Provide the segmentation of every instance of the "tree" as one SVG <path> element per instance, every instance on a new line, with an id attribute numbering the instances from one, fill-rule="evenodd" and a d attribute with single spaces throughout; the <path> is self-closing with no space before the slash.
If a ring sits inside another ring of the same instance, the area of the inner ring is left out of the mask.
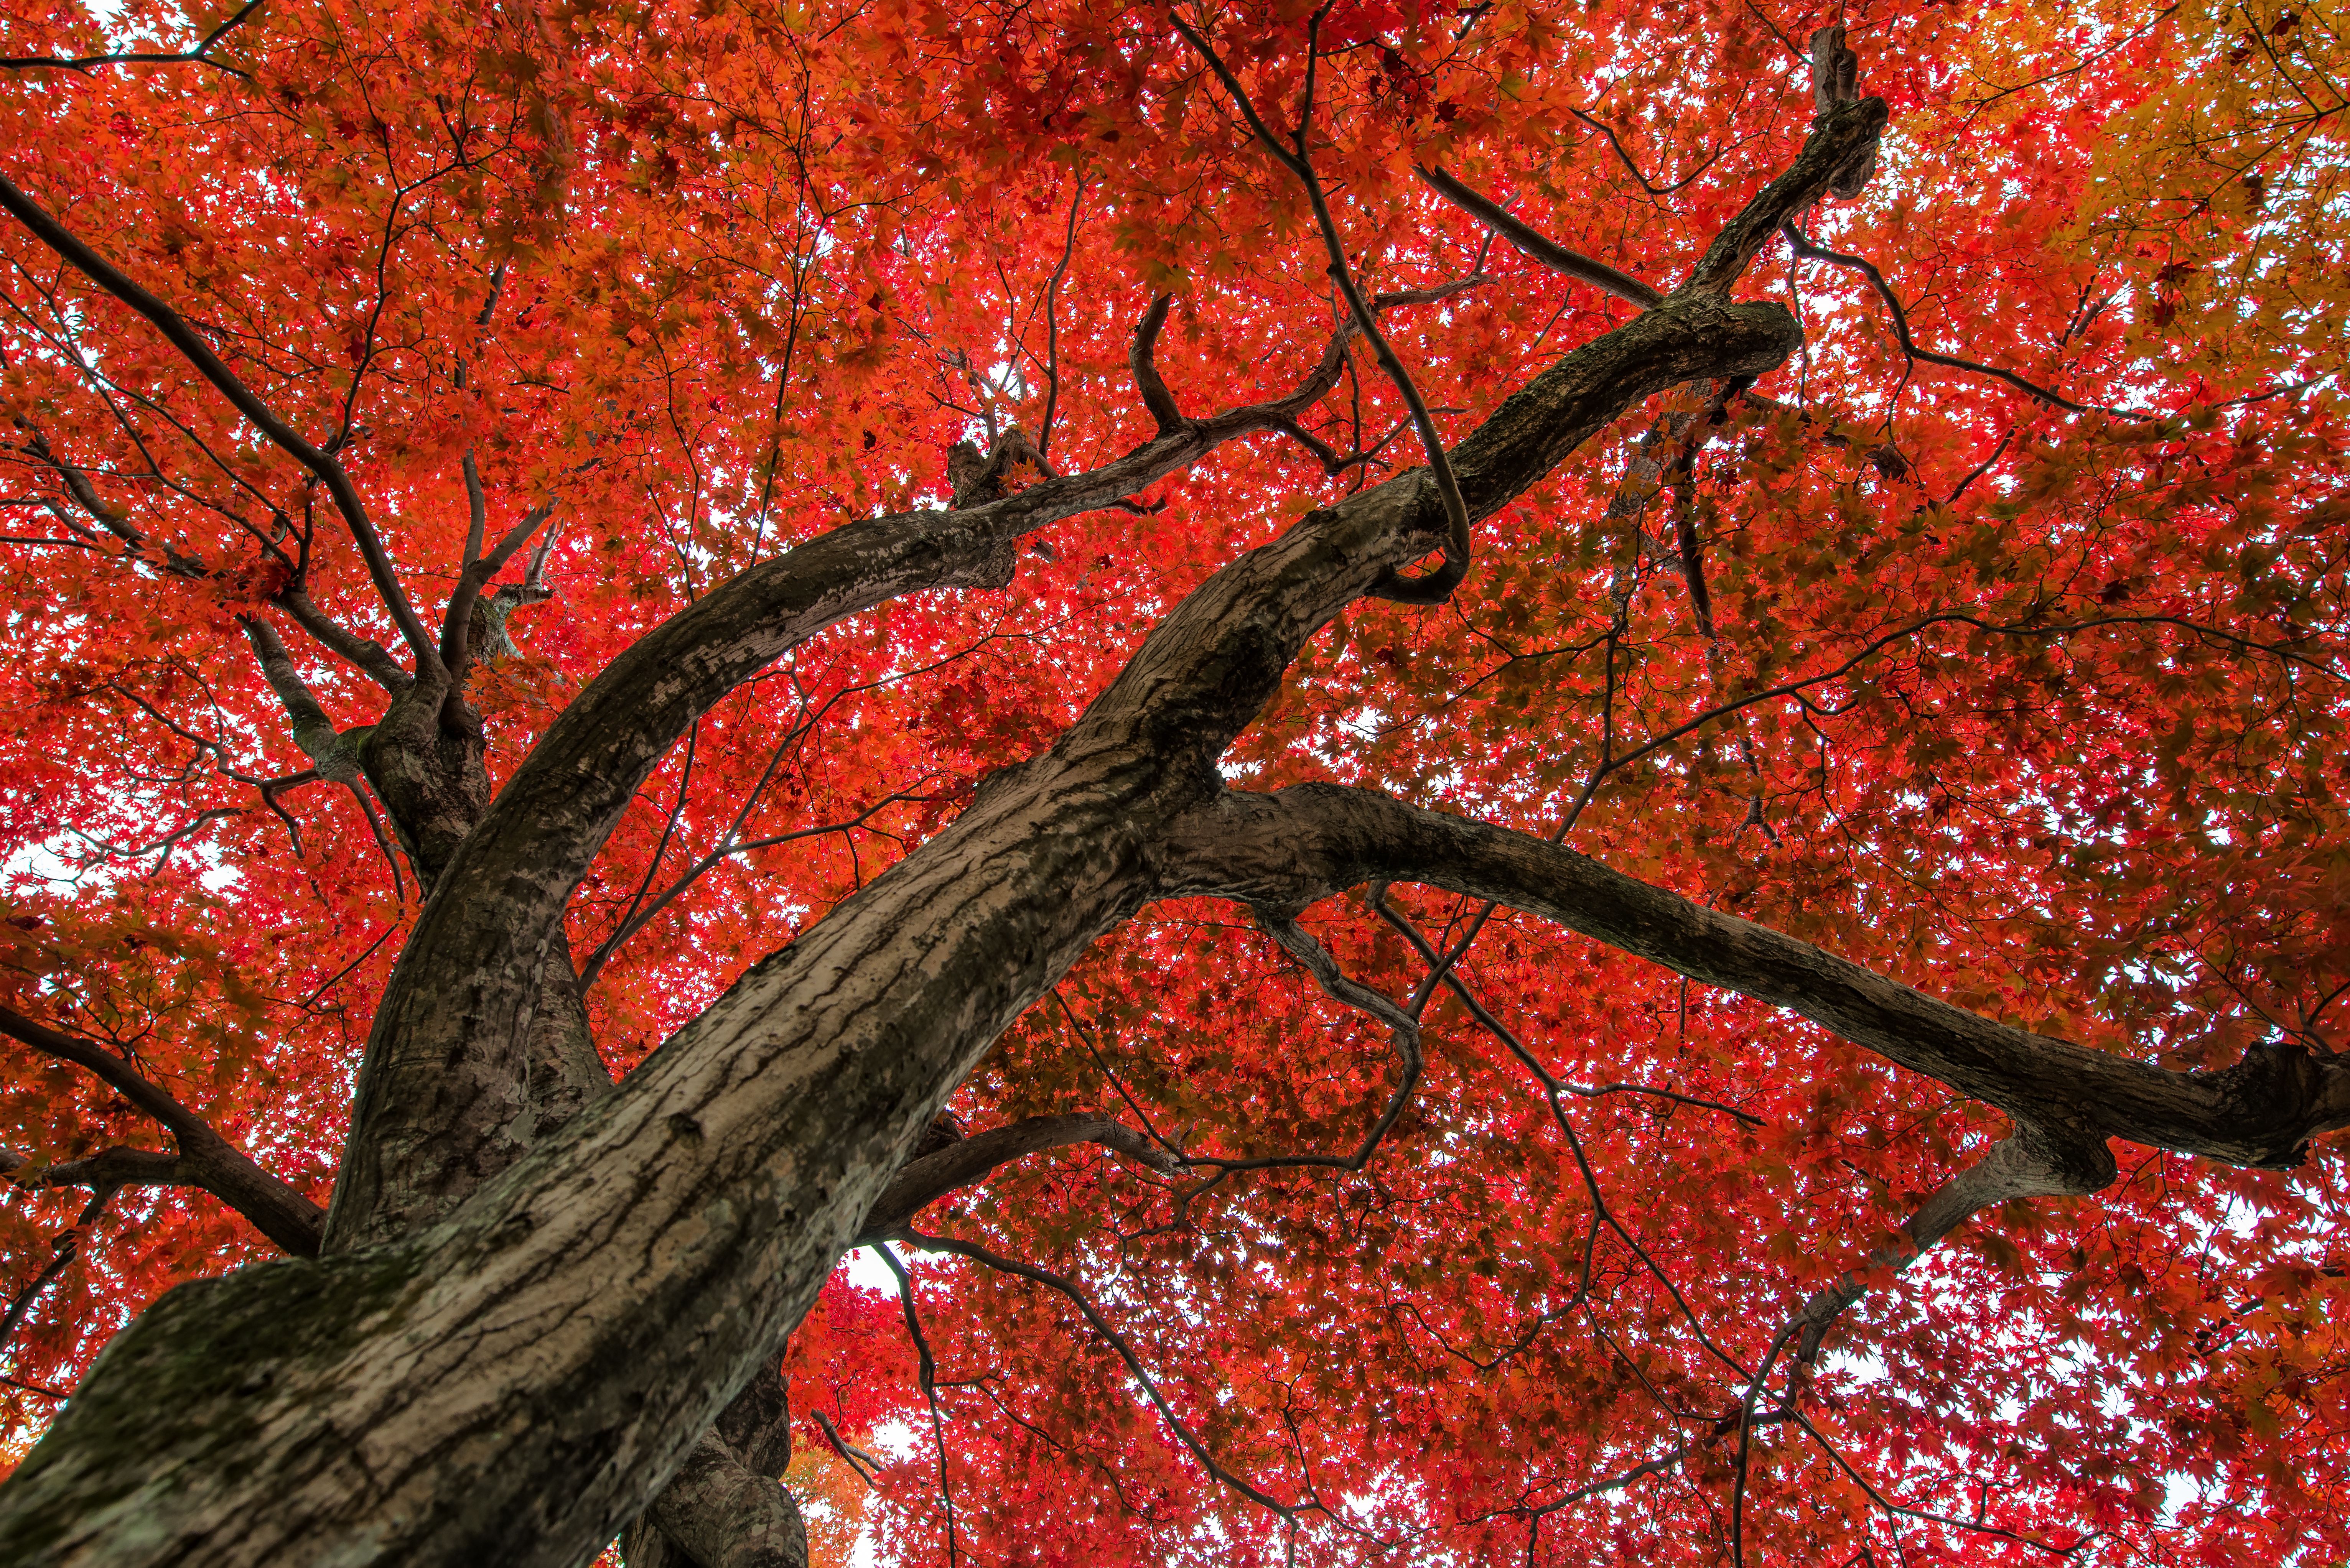
<path id="1" fill-rule="evenodd" d="M 2338 1151 L 2350 1091 L 2331 1005 L 2350 983 L 2343 869 L 2342 43 L 2316 9 L 1869 7 L 1833 26 L 1785 7 L 891 4 L 55 11 L 7 22 L 8 778 L 9 1396 L 31 1448 L 0 1493 L 12 1563 L 789 1563 L 809 1556 L 785 1468 L 800 1426 L 907 1559 L 2316 1562 L 2350 1551 Z M 835 1275 L 858 1243 L 919 1249 L 894 1304 Z"/>

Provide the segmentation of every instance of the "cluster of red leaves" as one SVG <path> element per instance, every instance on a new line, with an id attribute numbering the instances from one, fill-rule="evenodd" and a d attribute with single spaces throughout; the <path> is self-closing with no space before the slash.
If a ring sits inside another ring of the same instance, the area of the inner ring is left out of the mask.
<path id="1" fill-rule="evenodd" d="M 1430 610 L 1363 605 L 1308 652 L 1277 706 L 1225 760 L 1253 786 L 1356 781 L 1570 840 L 1632 874 L 1781 928 L 2002 1020 L 2174 1065 L 2216 1065 L 2278 1041 L 2334 1050 L 2349 978 L 2338 23 L 2314 8 L 1903 3 L 1846 6 L 1866 87 L 1890 102 L 1895 131 L 1864 202 L 1815 214 L 1811 237 L 1870 259 L 1918 348 L 1997 369 L 1904 354 L 1893 314 L 1857 272 L 1767 250 L 1743 291 L 1797 311 L 1804 352 L 1734 408 L 1677 493 L 1611 505 L 1646 409 L 1484 528 L 1468 586 Z M 1733 1490 L 1749 1562 L 2334 1561 L 2350 1551 L 2345 1192 L 2337 1154 L 2289 1173 L 2229 1171 L 2137 1148 L 2097 1197 L 2003 1211 L 1856 1307 L 1742 1457 L 1723 1420 L 1785 1314 L 2000 1131 L 1997 1117 L 1757 1004 L 1710 991 L 1536 924 L 1497 919 L 1460 967 L 1480 998 L 1555 1075 L 1596 1089 L 1555 1111 L 1515 1057 L 1449 997 L 1430 1011 L 1422 1089 L 1372 1167 L 1236 1176 L 1190 1197 L 1098 1150 L 1062 1153 L 923 1216 L 1076 1282 L 1133 1358 L 1064 1293 L 962 1262 L 915 1264 L 936 1426 L 897 1303 L 837 1282 L 794 1342 L 794 1404 L 881 1457 L 870 1497 L 809 1417 L 795 1478 L 844 1555 L 858 1528 L 893 1561 L 1352 1562 L 1401 1550 L 1433 1562 L 1718 1561 Z M 1126 371 L 1128 335 L 1154 294 L 1174 293 L 1158 361 L 1188 413 L 1285 389 L 1336 319 L 1305 201 L 1252 144 L 1159 6 L 899 0 L 495 8 L 338 1 L 255 13 L 205 63 L 11 71 L 0 85 L 5 172 L 199 324 L 297 428 L 342 433 L 410 593 L 435 604 L 456 574 L 475 453 L 495 532 L 555 502 L 554 597 L 474 680 L 500 776 L 619 648 L 718 580 L 842 520 L 943 497 L 950 444 L 1019 421 L 1060 469 L 1082 467 L 1148 434 Z M 352 1071 L 418 894 L 350 789 L 320 781 L 262 791 L 306 766 L 236 626 L 302 558 L 328 613 L 388 642 L 390 628 L 328 508 L 141 321 L 0 232 L 1 1000 L 115 1045 L 264 1162 L 324 1199 Z M 907 599 L 847 624 L 711 711 L 649 787 L 578 894 L 572 934 L 600 1044 L 624 1069 L 1074 716 L 1159 614 L 1237 552 L 1381 470 L 1338 474 L 1268 433 L 1118 512 L 1053 529 L 1013 588 Z M 1382 288 L 1484 273 L 1471 292 L 1390 323 L 1446 429 L 1461 432 L 1555 355 L 1631 308 L 1544 272 L 1434 202 L 1416 161 L 1508 196 L 1520 215 L 1637 275 L 1669 286 L 1707 238 L 1784 162 L 1810 112 L 1797 47 L 1817 18 L 1782 3 L 1341 5 L 1322 22 L 1315 151 L 1361 265 Z M 953 1107 L 971 1125 L 1075 1108 L 1142 1122 L 1195 1157 L 1351 1150 L 1393 1083 L 1389 1049 L 1229 907 L 1149 910 L 1103 945 L 1001 1047 Z M 201 1195 L 120 1199 L 7 1348 L 0 1407 L 22 1449 L 108 1334 L 170 1284 L 265 1250 Z M 86 1076 L 0 1054 L 0 1142 L 41 1165 L 160 1136 Z M 1261 105 L 1293 113 L 1311 6 L 1237 7 L 1211 27 Z M 77 57 L 222 19 L 9 6 L 0 53 Z M 1358 900 L 1309 919 L 1353 976 L 1403 994 L 1425 968 Z M 0 1205 L 0 1291 L 40 1272 L 79 1197 L 20 1191 Z M 1374 447 L 1403 410 L 1367 359 L 1306 423 L 1341 452 Z M 60 520 L 70 462 L 148 543 L 138 558 Z M 381 695 L 314 647 L 296 649 L 346 728 Z M 1212 1479 L 1149 1397 L 1139 1366 L 1218 1466 L 1301 1511 L 1284 1518 Z M 1701 542 L 1711 628 L 1655 542 Z M 1394 895 L 1432 935 L 1474 912 L 1414 889 Z"/>

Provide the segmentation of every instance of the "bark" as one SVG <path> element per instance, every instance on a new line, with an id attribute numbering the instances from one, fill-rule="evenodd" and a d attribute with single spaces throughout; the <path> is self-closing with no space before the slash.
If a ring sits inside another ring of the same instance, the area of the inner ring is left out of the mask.
<path id="1" fill-rule="evenodd" d="M 1797 1012 L 1902 1066 L 1929 1075 L 2051 1137 L 2081 1144 L 2115 1137 L 2245 1167 L 2288 1168 L 2304 1160 L 2309 1138 L 2350 1123 L 2350 1064 L 2294 1048 L 2256 1048 L 2234 1066 L 2215 1072 L 2169 1071 L 1987 1020 L 1785 935 L 1638 881 L 1565 847 L 1504 828 L 1417 808 L 1370 791 L 1310 784 L 1267 795 L 1224 793 L 1167 836 L 1160 870 L 1168 894 L 1219 894 L 1289 909 L 1372 880 L 1415 881 L 1523 909 L 1691 977 Z"/>
<path id="2" fill-rule="evenodd" d="M 723 1438 L 715 1431 L 703 1434 L 667 1488 L 622 1540 L 629 1568 L 670 1568 L 683 1557 L 702 1568 L 806 1568 L 807 1546 L 804 1523 L 793 1500 L 780 1482 L 754 1467 Z"/>
<path id="3" fill-rule="evenodd" d="M 621 1538 L 628 1568 L 680 1568 L 688 1562 L 707 1568 L 799 1568 L 806 1559 L 805 1532 L 792 1496 L 774 1480 L 788 1464 L 791 1449 L 790 1416 L 785 1386 L 772 1363 L 764 1366 L 701 1439 L 666 1489 Z M 1180 1162 L 1122 1124 L 1102 1117 L 1072 1115 L 1032 1117 L 965 1138 L 937 1117 L 868 1214 L 857 1243 L 872 1244 L 899 1231 L 929 1203 L 980 1182 L 1007 1163 L 1043 1150 L 1080 1142 L 1097 1142 L 1164 1173 L 1180 1168 Z"/>
<path id="4" fill-rule="evenodd" d="M 257 617 L 245 617 L 242 622 L 265 678 L 286 712 L 293 739 L 316 767 L 318 776 L 341 784 L 354 784 L 359 778 L 358 748 L 366 732 L 339 733 L 300 675 L 289 651 L 270 624 Z"/>
<path id="5" fill-rule="evenodd" d="M 611 1074 L 594 1044 L 568 937 L 558 925 L 541 974 L 538 1000 L 531 1017 L 525 1089 L 527 1110 L 526 1127 L 521 1135 L 534 1139 L 549 1134 L 613 1091 Z"/>
<path id="6" fill-rule="evenodd" d="M 486 765 L 485 739 L 477 717 L 461 700 L 451 703 L 449 683 L 435 673 L 395 697 L 359 746 L 359 763 L 390 815 L 400 842 L 429 895 L 489 807 L 492 793 Z"/>

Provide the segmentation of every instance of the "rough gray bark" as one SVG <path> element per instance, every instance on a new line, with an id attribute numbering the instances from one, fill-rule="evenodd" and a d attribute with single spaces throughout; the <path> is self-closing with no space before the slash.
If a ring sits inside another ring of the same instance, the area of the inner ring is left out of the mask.
<path id="1" fill-rule="evenodd" d="M 1164 1170 L 1178 1163 L 1117 1123 L 1074 1116 L 1017 1122 L 905 1162 L 927 1119 L 993 1042 L 1097 937 L 1151 898 L 1212 891 L 1283 915 L 1364 879 L 1409 879 L 1497 899 L 1817 1021 L 1856 1043 L 2009 1113 L 2016 1133 L 1929 1197 L 1885 1264 L 1903 1262 L 1991 1202 L 2103 1185 L 2116 1135 L 2252 1166 L 2291 1164 L 2314 1133 L 2350 1123 L 2350 1069 L 2293 1052 L 2261 1052 L 2223 1074 L 2174 1074 L 1993 1023 L 1762 927 L 1718 914 L 1543 842 L 1350 790 L 1228 793 L 1214 764 L 1320 627 L 1444 541 L 1449 524 L 1428 474 L 1415 470 L 1321 512 L 1215 575 L 1157 630 L 1113 684 L 1045 753 L 990 778 L 962 818 L 737 983 L 616 1090 L 596 1054 L 561 921 L 566 903 L 635 790 L 698 714 L 783 651 L 846 617 L 911 590 L 1005 583 L 1023 534 L 1128 495 L 1251 431 L 1284 430 L 1340 376 L 1345 336 L 1289 399 L 1190 420 L 1149 362 L 1163 300 L 1137 332 L 1133 369 L 1157 435 L 1106 468 L 993 496 L 1004 463 L 972 472 L 962 509 L 855 523 L 737 576 L 632 648 L 581 695 L 492 803 L 463 673 L 490 629 L 457 603 L 436 650 L 383 570 L 388 603 L 419 660 L 413 676 L 287 591 L 279 607 L 394 695 L 356 753 L 431 891 L 372 1033 L 323 1262 L 282 1263 L 176 1290 L 118 1339 L 0 1500 L 0 1535 L 13 1562 L 45 1564 L 583 1563 L 628 1521 L 631 1563 L 801 1568 L 806 1542 L 778 1474 L 790 1440 L 776 1355 L 839 1252 L 1025 1152 L 1089 1139 Z M 1786 311 L 1725 297 L 1760 245 L 1825 192 L 1856 190 L 1874 157 L 1884 105 L 1856 101 L 1840 38 L 1822 53 L 1821 119 L 1797 164 L 1747 206 L 1670 296 L 1577 257 L 1578 274 L 1649 308 L 1542 373 L 1449 452 L 1470 515 L 1489 516 L 1642 398 L 1677 384 L 1760 375 L 1799 341 Z M 265 1212 L 279 1204 L 288 1251 L 319 1250 L 317 1213 L 171 1122 L 182 1155 L 113 1149 L 81 1172 L 98 1181 L 175 1179 L 201 1168 Z M 224 395 L 329 485 L 365 550 L 373 535 L 340 467 L 270 417 L 216 360 L 197 359 Z M 203 356 L 191 330 L 1 182 L 0 198 L 59 252 Z M 321 771 L 349 762 L 273 633 L 255 645 Z M 1806 1355 L 1858 1287 L 1843 1280 L 1800 1310 Z"/>
<path id="2" fill-rule="evenodd" d="M 486 766 L 485 740 L 477 716 L 461 701 L 450 701 L 450 684 L 436 668 L 394 699 L 358 746 L 359 762 L 391 819 L 402 846 L 426 891 L 431 892 L 487 809 L 492 794 Z"/>
<path id="3" fill-rule="evenodd" d="M 1282 428 L 1339 380 L 1345 334 L 1289 397 L 1201 419 L 1181 419 L 1123 458 L 1087 472 L 1053 479 L 969 510 L 898 514 L 846 525 L 733 577 L 629 649 L 563 712 L 452 857 L 446 879 L 408 941 L 371 1032 L 346 1159 L 332 1206 L 328 1247 L 337 1251 L 390 1238 L 439 1216 L 530 1147 L 517 1129 L 531 1015 L 546 951 L 570 895 L 639 784 L 699 713 L 776 657 L 845 618 L 911 591 L 1008 583 L 1020 537 L 1054 522 L 1118 502 L 1244 434 Z"/>
<path id="4" fill-rule="evenodd" d="M 681 1552 L 700 1568 L 804 1568 L 808 1559 L 806 1529 L 795 1505 L 781 1483 L 751 1464 L 716 1430 L 703 1433 L 665 1490 L 623 1538 L 623 1551 L 630 1568 L 669 1568 Z"/>

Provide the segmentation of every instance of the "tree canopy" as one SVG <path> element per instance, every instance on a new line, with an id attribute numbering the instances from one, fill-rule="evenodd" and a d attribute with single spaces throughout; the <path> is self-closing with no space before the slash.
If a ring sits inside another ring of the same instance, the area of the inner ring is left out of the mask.
<path id="1" fill-rule="evenodd" d="M 2298 0 L 1967 0 L 1180 4 L 981 0 L 125 3 L 0 11 L 0 574 L 7 613 L 0 855 L 0 1562 L 701 1565 L 920 1563 L 2320 1563 L 2350 1558 L 2350 1193 L 2337 1129 L 2350 1125 L 2350 444 L 2340 371 L 2350 345 L 2350 58 L 2340 13 Z"/>

